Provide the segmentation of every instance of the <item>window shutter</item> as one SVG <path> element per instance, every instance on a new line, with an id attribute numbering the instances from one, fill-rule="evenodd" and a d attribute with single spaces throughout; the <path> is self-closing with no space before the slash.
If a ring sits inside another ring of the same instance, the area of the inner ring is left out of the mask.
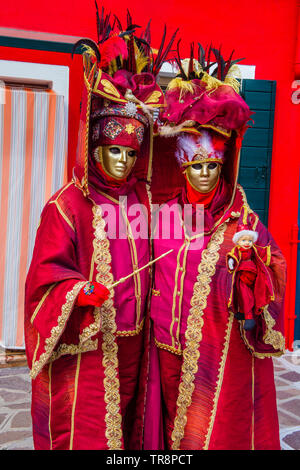
<path id="1" fill-rule="evenodd" d="M 241 153 L 240 168 L 238 181 L 243 187 L 246 193 L 248 202 L 250 206 L 259 216 L 261 221 L 267 226 L 268 220 L 270 180 L 272 153 L 273 129 L 275 104 L 276 82 L 267 80 L 260 80 L 244 79 L 242 82 L 242 87 L 241 91 L 244 98 L 251 110 L 255 113 L 252 117 L 254 123 L 246 132 Z"/>

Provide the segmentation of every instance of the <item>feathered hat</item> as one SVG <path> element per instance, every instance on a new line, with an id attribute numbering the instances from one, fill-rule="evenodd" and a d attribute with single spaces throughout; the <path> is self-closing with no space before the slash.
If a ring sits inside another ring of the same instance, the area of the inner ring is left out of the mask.
<path id="1" fill-rule="evenodd" d="M 165 26 L 160 48 L 155 55 L 151 45 L 150 21 L 139 37 L 136 33 L 139 26 L 133 23 L 130 13 L 127 11 L 127 27 L 123 28 L 118 18 L 105 13 L 103 7 L 100 15 L 96 2 L 97 29 L 98 37 L 97 43 L 89 39 L 82 39 L 74 45 L 73 52 L 80 46 L 83 51 L 84 79 L 84 87 L 81 108 L 77 157 L 76 183 L 81 187 L 85 195 L 89 194 L 88 185 L 88 158 L 96 147 L 103 145 L 125 145 L 139 151 L 147 133 L 148 140 L 152 139 L 153 113 L 154 109 L 164 106 L 164 95 L 157 83 L 156 79 L 162 64 L 166 59 L 169 53 L 177 31 L 173 35 L 166 46 L 166 30 Z M 151 158 L 149 158 L 147 175 L 148 181 L 151 176 Z M 151 147 L 148 141 L 148 152 Z"/>
<path id="2" fill-rule="evenodd" d="M 222 165 L 224 161 L 226 140 L 224 137 L 217 134 L 213 135 L 206 130 L 202 130 L 201 133 L 196 135 L 187 133 L 181 133 L 177 139 L 177 145 L 175 155 L 180 167 L 185 168 L 190 165 L 197 163 L 214 162 L 218 163 Z"/>
<path id="3" fill-rule="evenodd" d="M 243 136 L 247 128 L 247 124 L 252 113 L 247 104 L 239 93 L 240 89 L 240 72 L 237 64 L 241 59 L 233 59 L 233 51 L 227 60 L 223 56 L 220 50 L 210 46 L 205 49 L 198 43 L 197 52 L 193 43 L 191 44 L 190 57 L 182 60 L 180 56 L 180 39 L 176 49 L 176 57 L 172 59 L 178 71 L 177 75 L 169 84 L 165 95 L 166 101 L 166 107 L 161 110 L 159 132 L 160 138 L 169 137 L 176 147 L 175 153 L 181 169 L 190 164 L 211 159 L 222 164 L 222 175 L 231 188 L 231 204 L 234 198 L 237 183 L 241 145 Z"/>
<path id="4" fill-rule="evenodd" d="M 187 132 L 198 135 L 203 128 L 209 129 L 229 139 L 233 130 L 238 131 L 244 128 L 250 117 L 251 112 L 247 104 L 239 94 L 240 83 L 238 79 L 240 75 L 237 64 L 241 59 L 232 60 L 233 51 L 227 61 L 223 57 L 220 51 L 211 46 L 206 50 L 198 43 L 198 58 L 194 58 L 194 44 L 191 45 L 190 59 L 181 60 L 179 48 L 180 39 L 177 44 L 177 55 L 174 59 L 180 73 L 169 83 L 166 94 L 167 107 L 161 113 L 160 118 L 163 124 L 160 130 L 161 135 L 177 135 L 181 132 Z M 215 62 L 211 62 L 212 54 L 215 58 Z"/>

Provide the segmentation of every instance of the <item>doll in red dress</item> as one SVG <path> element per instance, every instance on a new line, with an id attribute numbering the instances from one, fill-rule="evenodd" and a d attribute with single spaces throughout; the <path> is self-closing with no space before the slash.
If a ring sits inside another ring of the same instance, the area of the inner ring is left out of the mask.
<path id="1" fill-rule="evenodd" d="M 259 234 L 247 226 L 240 225 L 233 238 L 235 246 L 231 252 L 227 254 L 227 265 L 229 272 L 233 273 L 232 284 L 232 289 L 229 304 L 235 311 L 235 317 L 239 320 L 244 320 L 243 326 L 245 330 L 251 330 L 256 326 L 255 316 L 260 314 L 265 306 L 269 304 L 273 297 L 273 290 L 271 281 L 267 266 L 270 262 L 270 246 L 262 247 L 255 244 Z"/>

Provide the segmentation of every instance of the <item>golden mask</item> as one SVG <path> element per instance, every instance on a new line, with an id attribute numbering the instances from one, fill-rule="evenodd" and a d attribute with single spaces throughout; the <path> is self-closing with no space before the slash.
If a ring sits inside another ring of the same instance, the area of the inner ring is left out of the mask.
<path id="1" fill-rule="evenodd" d="M 208 193 L 213 190 L 216 186 L 218 182 L 220 176 L 221 170 L 221 165 L 216 162 L 205 162 L 201 163 L 196 161 L 195 164 L 189 165 L 186 170 L 186 175 L 189 182 L 194 189 L 201 193 Z"/>
<path id="2" fill-rule="evenodd" d="M 133 148 L 116 145 L 110 145 L 106 146 L 97 147 L 95 154 L 95 158 L 101 165 L 105 173 L 109 176 L 117 180 L 121 180 L 126 178 L 131 172 L 136 161 L 137 153 Z"/>

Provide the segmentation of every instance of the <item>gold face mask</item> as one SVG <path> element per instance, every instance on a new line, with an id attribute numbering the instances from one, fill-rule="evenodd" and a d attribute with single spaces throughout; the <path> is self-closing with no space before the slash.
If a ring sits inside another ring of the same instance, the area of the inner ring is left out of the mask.
<path id="1" fill-rule="evenodd" d="M 189 182 L 194 189 L 201 193 L 208 193 L 213 190 L 216 186 L 218 182 L 220 176 L 221 170 L 221 165 L 216 162 L 207 162 L 199 163 L 199 162 L 188 166 L 186 170 L 186 175 Z"/>
<path id="2" fill-rule="evenodd" d="M 121 180 L 126 178 L 130 173 L 136 161 L 137 155 L 136 151 L 129 147 L 120 146 L 114 145 L 106 146 L 97 147 L 95 154 L 96 161 L 100 162 L 105 173 L 111 177 L 115 178 L 117 180 Z"/>

